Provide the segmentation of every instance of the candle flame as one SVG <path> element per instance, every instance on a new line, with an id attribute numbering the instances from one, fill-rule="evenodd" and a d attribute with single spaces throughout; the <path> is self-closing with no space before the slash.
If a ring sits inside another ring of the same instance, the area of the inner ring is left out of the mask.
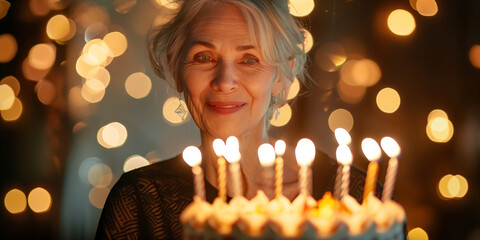
<path id="1" fill-rule="evenodd" d="M 353 157 L 351 152 L 347 145 L 341 145 L 337 147 L 336 154 L 337 161 L 344 165 L 349 165 L 352 163 L 352 159 Z"/>
<path id="2" fill-rule="evenodd" d="M 296 146 L 295 153 L 298 164 L 303 165 L 309 165 L 314 160 L 315 156 L 315 146 L 313 142 L 309 139 L 305 138 L 301 139 L 300 139 Z"/>
<path id="3" fill-rule="evenodd" d="M 277 140 L 275 143 L 275 153 L 280 156 L 283 156 L 285 152 L 286 148 L 286 143 L 282 140 Z"/>
<path id="4" fill-rule="evenodd" d="M 216 138 L 213 142 L 213 148 L 217 157 L 220 157 L 224 155 L 226 146 L 223 140 Z"/>
<path id="5" fill-rule="evenodd" d="M 346 130 L 342 128 L 336 128 L 334 134 L 335 132 L 335 137 L 339 145 L 349 145 L 351 142 L 351 137 L 347 130 Z"/>
<path id="6" fill-rule="evenodd" d="M 226 139 L 226 150 L 229 151 L 239 151 L 239 144 L 238 140 L 235 136 L 231 136 Z"/>
<path id="7" fill-rule="evenodd" d="M 263 143 L 258 149 L 258 154 L 260 162 L 262 166 L 267 167 L 273 166 L 275 159 L 275 151 L 272 145 L 267 143 Z"/>
<path id="8" fill-rule="evenodd" d="M 364 154 L 369 161 L 378 161 L 381 156 L 381 151 L 380 147 L 376 141 L 374 139 L 370 138 L 365 138 L 362 142 L 361 146 Z"/>
<path id="9" fill-rule="evenodd" d="M 239 151 L 230 151 L 226 150 L 224 154 L 225 159 L 230 163 L 236 163 L 240 161 L 241 157 L 241 155 Z"/>
<path id="10" fill-rule="evenodd" d="M 381 146 L 384 151 L 388 156 L 392 158 L 397 157 L 400 153 L 400 147 L 396 141 L 393 138 L 389 137 L 385 137 L 381 139 Z"/>
<path id="11" fill-rule="evenodd" d="M 202 158 L 200 150 L 197 147 L 193 146 L 187 146 L 189 147 L 185 148 L 182 155 L 184 160 L 189 166 L 193 167 L 199 165 L 201 162 Z"/>

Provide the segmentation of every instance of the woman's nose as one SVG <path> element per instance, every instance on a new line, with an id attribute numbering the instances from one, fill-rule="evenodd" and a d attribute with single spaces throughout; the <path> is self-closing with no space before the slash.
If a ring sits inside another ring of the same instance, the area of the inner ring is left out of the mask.
<path id="1" fill-rule="evenodd" d="M 217 72 L 215 78 L 212 82 L 212 88 L 215 90 L 223 92 L 228 93 L 235 91 L 238 87 L 238 73 L 236 68 L 235 63 L 233 63 L 221 62 L 218 67 Z"/>

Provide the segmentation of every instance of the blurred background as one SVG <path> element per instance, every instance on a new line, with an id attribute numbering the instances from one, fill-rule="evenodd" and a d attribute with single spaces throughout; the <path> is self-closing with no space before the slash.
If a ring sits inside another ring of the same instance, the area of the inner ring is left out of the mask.
<path id="1" fill-rule="evenodd" d="M 145 41 L 148 30 L 167 21 L 177 6 L 164 0 L 0 0 L 0 195 L 2 200 L 0 208 L 0 239 L 92 239 L 107 193 L 123 172 L 178 155 L 186 146 L 199 144 L 199 131 L 188 115 L 182 118 L 175 112 L 181 103 L 179 95 L 153 74 L 148 59 Z M 385 136 L 392 136 L 402 148 L 394 195 L 407 211 L 409 239 L 480 239 L 480 93 L 480 1 L 412 0 L 290 0 L 290 12 L 305 24 L 306 48 L 310 57 L 309 71 L 313 81 L 306 86 L 293 83 L 289 91 L 290 103 L 282 108 L 280 117 L 272 122 L 271 134 L 294 146 L 300 138 L 307 137 L 313 140 L 318 148 L 334 158 L 336 146 L 333 129 L 343 127 L 351 133 L 355 165 L 367 170 L 368 160 L 363 156 L 360 143 L 367 136 L 379 140 Z M 384 154 L 380 166 L 379 181 L 383 183 L 389 157 Z"/>

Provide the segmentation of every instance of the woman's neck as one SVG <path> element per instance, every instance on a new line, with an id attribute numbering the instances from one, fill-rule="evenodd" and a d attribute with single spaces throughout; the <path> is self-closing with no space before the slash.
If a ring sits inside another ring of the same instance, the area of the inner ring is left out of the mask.
<path id="1" fill-rule="evenodd" d="M 242 187 L 244 196 L 251 199 L 260 189 L 261 178 L 262 168 L 258 159 L 257 150 L 260 145 L 267 142 L 271 143 L 271 140 L 266 132 L 265 128 L 260 129 L 262 130 L 248 132 L 239 136 L 236 136 L 238 139 L 241 156 L 240 162 L 242 179 Z M 217 188 L 218 188 L 217 180 L 218 172 L 217 157 L 213 149 L 213 142 L 216 138 L 206 133 L 202 132 L 201 136 L 202 138 L 202 150 L 206 177 L 210 184 Z M 232 197 L 233 194 L 231 181 L 227 181 L 227 194 Z"/>

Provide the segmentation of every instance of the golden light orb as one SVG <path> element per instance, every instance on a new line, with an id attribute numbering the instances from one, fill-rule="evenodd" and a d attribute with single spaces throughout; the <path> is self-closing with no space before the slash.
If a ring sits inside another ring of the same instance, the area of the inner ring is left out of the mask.
<path id="1" fill-rule="evenodd" d="M 0 80 L 0 85 L 5 84 L 9 86 L 13 91 L 15 96 L 19 96 L 18 95 L 20 91 L 20 84 L 17 78 L 13 76 L 7 76 Z M 1 99 L 3 94 L 0 94 L 0 98 Z M 0 99 L 0 106 L 2 101 Z"/>
<path id="2" fill-rule="evenodd" d="M 304 36 L 303 51 L 306 53 L 308 53 L 312 48 L 314 44 L 314 40 L 312 34 L 306 29 L 302 28 L 301 31 L 302 33 L 303 31 Z"/>
<path id="3" fill-rule="evenodd" d="M 469 51 L 469 58 L 471 63 L 475 68 L 479 68 L 480 70 L 480 44 L 476 44 L 472 46 Z"/>
<path id="4" fill-rule="evenodd" d="M 353 128 L 354 120 L 352 115 L 348 110 L 340 108 L 335 110 L 331 113 L 330 114 L 328 120 L 328 124 L 333 133 L 337 128 L 342 128 L 348 131 L 349 133 L 352 128 Z"/>
<path id="5" fill-rule="evenodd" d="M 435 16 L 438 11 L 438 6 L 435 0 L 417 0 L 416 3 L 416 9 L 420 15 L 421 14 L 423 16 Z"/>
<path id="6" fill-rule="evenodd" d="M 101 163 L 99 163 L 94 165 L 89 169 L 88 173 L 88 177 L 89 183 L 95 187 L 107 187 L 111 182 L 113 178 L 113 175 L 111 170 L 110 167 L 105 164 Z"/>
<path id="7" fill-rule="evenodd" d="M 303 17 L 309 15 L 313 10 L 315 6 L 314 0 L 290 0 L 288 5 L 290 14 L 296 17 Z"/>
<path id="8" fill-rule="evenodd" d="M 439 109 L 435 109 L 433 110 L 429 113 L 429 114 L 427 118 L 427 121 L 431 121 L 435 118 L 440 117 L 448 119 L 448 115 L 447 114 L 444 110 Z"/>
<path id="9" fill-rule="evenodd" d="M 116 32 L 111 32 L 106 35 L 103 39 L 104 41 L 108 46 L 112 52 L 114 57 L 117 57 L 121 55 L 126 51 L 128 44 L 127 40 L 124 34 L 120 33 L 122 32 L 114 31 Z"/>
<path id="10" fill-rule="evenodd" d="M 454 132 L 454 128 L 453 124 L 449 119 L 442 117 L 437 117 L 427 123 L 427 125 L 426 130 L 428 138 L 434 142 L 443 143 L 444 143 L 448 142 L 453 136 Z"/>
<path id="11" fill-rule="evenodd" d="M 140 99 L 145 97 L 150 93 L 152 86 L 150 78 L 144 73 L 140 72 L 137 72 L 132 74 L 126 79 L 125 84 L 125 88 L 128 94 L 132 97 L 136 99 Z"/>
<path id="12" fill-rule="evenodd" d="M 90 86 L 86 83 L 85 82 L 82 86 L 81 90 L 81 94 L 84 99 L 88 102 L 91 103 L 95 103 L 100 102 L 103 98 L 105 94 L 105 88 L 101 88 L 98 90 L 90 88 Z"/>
<path id="13" fill-rule="evenodd" d="M 5 121 L 14 121 L 18 119 L 21 115 L 23 111 L 23 106 L 21 100 L 15 97 L 13 105 L 8 109 L 6 110 L 1 110 L 0 114 Z"/>
<path id="14" fill-rule="evenodd" d="M 378 94 L 377 93 L 376 101 L 378 108 L 382 111 L 386 113 L 394 113 L 399 108 L 401 101 L 401 100 L 400 96 L 397 91 L 391 88 L 385 88 L 381 90 L 380 90 Z"/>
<path id="15" fill-rule="evenodd" d="M 143 157 L 139 155 L 135 155 L 128 157 L 124 164 L 123 168 L 124 172 L 127 172 L 141 167 L 146 166 L 150 164 L 148 160 Z"/>
<path id="16" fill-rule="evenodd" d="M 88 81 L 90 79 L 95 79 L 99 81 L 103 84 L 103 88 L 106 88 L 109 84 L 111 79 L 110 72 L 106 69 L 104 67 L 98 66 L 100 67 L 95 67 L 90 70 L 87 74 L 86 77 L 86 81 Z"/>
<path id="17" fill-rule="evenodd" d="M 459 183 L 459 190 L 456 196 L 456 198 L 462 198 L 467 194 L 468 190 L 468 182 L 466 178 L 461 175 L 455 175 Z"/>
<path id="18" fill-rule="evenodd" d="M 106 200 L 110 191 L 110 189 L 103 187 L 93 187 L 89 192 L 89 201 L 91 205 L 99 209 L 102 209 L 104 206 Z"/>
<path id="19" fill-rule="evenodd" d="M 448 199 L 455 197 L 451 193 L 449 187 L 449 183 L 450 181 L 454 176 L 450 174 L 448 174 L 441 178 L 438 184 L 438 190 L 440 194 L 440 196 Z"/>
<path id="20" fill-rule="evenodd" d="M 397 10 L 392 11 L 388 17 L 387 24 L 389 29 L 395 34 L 401 36 L 406 36 L 411 34 L 414 30 L 416 26 L 414 17 L 411 13 L 405 10 L 401 9 L 397 9 Z"/>
<path id="21" fill-rule="evenodd" d="M 290 100 L 296 97 L 298 94 L 300 90 L 300 84 L 298 79 L 296 78 L 294 78 L 294 80 L 290 86 L 289 87 L 286 100 Z"/>
<path id="22" fill-rule="evenodd" d="M 8 212 L 12 214 L 16 214 L 21 213 L 25 211 L 27 206 L 27 200 L 26 196 L 24 192 L 18 189 L 11 189 L 5 196 L 4 200 L 4 204 Z"/>
<path id="23" fill-rule="evenodd" d="M 14 58 L 17 53 L 18 49 L 18 45 L 16 40 L 15 37 L 10 34 L 6 33 L 7 34 L 1 34 L 0 37 L 0 63 L 5 63 L 9 62 Z"/>
<path id="24" fill-rule="evenodd" d="M 6 110 L 10 109 L 13 105 L 16 97 L 15 94 L 14 90 L 8 85 L 6 84 L 0 84 L 0 110 Z"/>
<path id="25" fill-rule="evenodd" d="M 428 235 L 422 228 L 418 228 L 418 227 L 409 231 L 407 236 L 407 240 L 429 240 Z"/>
<path id="26" fill-rule="evenodd" d="M 127 130 L 124 125 L 118 122 L 113 122 L 106 125 L 99 129 L 97 133 L 97 140 L 99 144 L 106 148 L 117 148 L 123 145 L 125 142 L 128 136 L 128 134 Z"/>
<path id="27" fill-rule="evenodd" d="M 39 101 L 45 105 L 48 105 L 52 103 L 55 99 L 57 94 L 56 92 L 56 88 L 53 83 L 47 80 L 43 80 L 39 82 L 38 82 L 36 86 L 38 86 L 37 94 Z"/>
<path id="28" fill-rule="evenodd" d="M 43 188 L 39 187 L 38 187 L 34 189 L 28 194 L 28 204 L 31 210 L 37 213 L 43 213 L 49 211 L 52 205 L 52 199 L 49 192 Z"/>
<path id="29" fill-rule="evenodd" d="M 30 66 L 34 68 L 39 70 L 43 70 L 50 69 L 53 65 L 55 61 L 56 57 L 56 47 L 52 44 L 43 43 L 33 46 L 30 50 L 28 56 L 28 62 Z"/>
<path id="30" fill-rule="evenodd" d="M 46 30 L 47 36 L 51 39 L 55 40 L 59 40 L 65 38 L 70 32 L 70 23 L 68 19 L 68 18 L 61 14 L 51 17 L 47 23 Z"/>
<path id="31" fill-rule="evenodd" d="M 4 0 L 0 0 L 0 19 L 4 18 L 6 16 L 11 5 L 8 1 Z"/>
<path id="32" fill-rule="evenodd" d="M 366 93 L 367 87 L 363 86 L 352 86 L 348 84 L 343 81 L 338 81 L 336 90 L 341 100 L 347 103 L 354 104 L 358 103 L 362 100 Z"/>

